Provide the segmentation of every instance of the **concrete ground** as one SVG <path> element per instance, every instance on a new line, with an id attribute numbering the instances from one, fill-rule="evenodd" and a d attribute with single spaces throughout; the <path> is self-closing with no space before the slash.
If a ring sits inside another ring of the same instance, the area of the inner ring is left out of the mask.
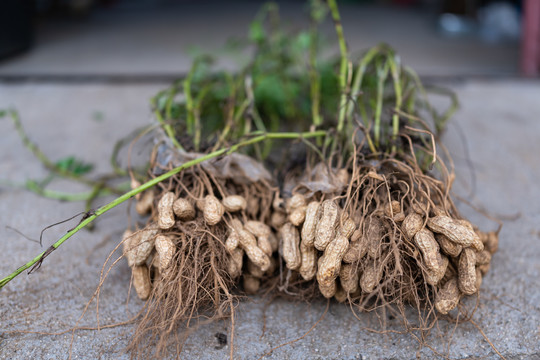
<path id="1" fill-rule="evenodd" d="M 540 120 L 540 82 L 515 79 L 468 79 L 469 69 L 478 68 L 478 63 L 471 61 L 467 66 L 436 72 L 443 76 L 450 74 L 464 76 L 466 80 L 441 83 L 457 91 L 462 106 L 450 124 L 444 142 L 454 156 L 457 177 L 454 191 L 504 220 L 499 251 L 494 257 L 491 269 L 483 283 L 479 307 L 473 319 L 502 355 L 508 359 L 540 359 L 540 188 L 537 184 L 540 177 Z M 96 303 L 92 302 L 85 316 L 83 312 L 99 281 L 102 265 L 118 242 L 127 224 L 127 206 L 121 206 L 99 218 L 94 232 L 81 231 L 48 257 L 40 270 L 31 275 L 22 274 L 0 291 L 0 359 L 51 359 L 72 357 L 78 359 L 128 359 L 125 349 L 133 330 L 131 325 L 53 335 L 36 332 L 62 332 L 76 325 L 96 327 Z M 0 108 L 18 108 L 29 137 L 53 160 L 74 154 L 96 165 L 96 173 L 110 172 L 108 160 L 114 143 L 128 132 L 151 121 L 148 99 L 169 82 L 94 82 L 16 81 L 0 82 Z M 381 335 L 366 330 L 378 322 L 372 315 L 360 314 L 357 320 L 343 304 L 331 303 L 329 311 L 315 329 L 299 342 L 276 349 L 267 359 L 430 359 L 436 357 L 430 348 L 421 348 L 412 336 L 393 333 Z M 43 227 L 67 218 L 83 209 L 83 203 L 65 203 L 43 198 L 24 190 L 0 186 L 0 277 L 5 276 L 49 246 L 77 221 L 51 228 L 45 233 L 43 249 L 7 227 L 16 228 L 35 240 Z M 235 335 L 235 359 L 257 359 L 274 347 L 304 335 L 325 311 L 326 303 L 292 303 L 281 300 L 273 301 L 266 310 L 266 328 L 263 336 L 263 317 L 266 299 L 255 298 L 238 305 Z M 5 118 L 0 121 L 0 181 L 20 184 L 29 179 L 42 179 L 47 172 L 21 143 L 10 121 Z M 454 329 L 452 324 L 443 322 L 428 340 L 432 347 L 451 359 L 496 359 L 496 353 L 473 324 L 465 324 Z M 143 303 L 128 293 L 130 274 L 126 262 L 120 261 L 110 273 L 100 293 L 99 318 L 101 326 L 129 320 Z M 224 321 L 198 327 L 185 345 L 183 359 L 219 359 L 228 357 L 230 344 L 219 350 L 215 333 L 230 334 L 230 322 Z M 497 225 L 460 202 L 459 207 L 471 220 L 485 230 L 494 229 Z M 31 73 L 32 66 L 25 67 L 14 62 L 11 69 L 0 66 L 1 74 Z M 62 182 L 55 185 L 57 190 L 78 191 L 80 187 Z M 386 330 L 401 330 L 400 324 L 389 318 Z M 95 66 L 93 71 L 113 74 L 119 69 L 112 65 L 109 70 Z M 474 168 L 476 186 L 472 187 L 468 157 Z M 440 65 L 435 58 L 431 63 L 423 58 L 432 69 Z M 56 74 L 44 62 L 43 73 Z M 140 69 L 135 66 L 132 73 L 137 74 Z"/>

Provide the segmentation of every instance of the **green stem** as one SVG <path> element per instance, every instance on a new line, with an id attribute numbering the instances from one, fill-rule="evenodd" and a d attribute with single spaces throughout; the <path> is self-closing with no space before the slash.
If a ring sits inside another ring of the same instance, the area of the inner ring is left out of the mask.
<path id="1" fill-rule="evenodd" d="M 102 183 L 103 179 L 100 181 L 91 180 L 60 168 L 47 157 L 39 148 L 36 144 L 31 141 L 24 130 L 17 111 L 13 110 L 8 110 L 7 112 L 11 118 L 18 134 L 20 137 L 25 147 L 29 149 L 32 153 L 45 167 L 47 169 L 53 173 L 62 177 L 79 182 L 92 187 Z M 122 193 L 122 190 L 112 187 L 106 186 L 104 187 L 114 193 Z M 5 114 L 4 112 L 0 113 L 0 117 Z"/>
<path id="2" fill-rule="evenodd" d="M 170 119 L 166 122 L 163 118 L 155 97 L 152 101 L 152 106 L 154 109 L 154 115 L 156 119 L 162 126 L 164 130 L 168 137 L 176 148 L 180 150 L 183 150 L 183 148 L 176 138 L 175 132 L 173 128 L 170 123 Z"/>
<path id="3" fill-rule="evenodd" d="M 228 148 L 224 148 L 187 162 L 155 178 L 124 194 L 98 209 L 83 220 L 74 228 L 68 232 L 58 240 L 47 250 L 43 252 L 27 263 L 0 281 L 0 289 L 21 273 L 42 260 L 45 254 L 49 254 L 56 249 L 72 236 L 80 230 L 108 211 L 140 193 L 173 176 L 186 169 L 203 162 L 220 156 L 230 154 L 237 151 L 242 147 L 248 146 L 268 139 L 293 139 L 318 137 L 327 135 L 325 131 L 314 131 L 316 132 L 294 133 L 266 133 L 238 143 Z"/>
<path id="4" fill-rule="evenodd" d="M 339 82 L 341 94 L 337 130 L 339 137 L 343 129 L 347 99 L 346 89 L 347 83 L 347 71 L 348 59 L 347 48 L 344 35 L 336 0 L 327 0 L 330 9 L 339 43 L 341 57 L 340 66 Z"/>
<path id="5" fill-rule="evenodd" d="M 381 129 L 381 120 L 382 110 L 384 91 L 384 83 L 386 79 L 388 72 L 389 67 L 388 62 L 385 62 L 383 66 L 379 61 L 376 66 L 377 70 L 377 93 L 375 110 L 374 121 L 374 139 L 376 148 L 380 147 Z"/>
<path id="6" fill-rule="evenodd" d="M 391 74 L 393 79 L 394 89 L 396 99 L 395 102 L 395 109 L 394 113 L 392 117 L 392 146 L 391 151 L 393 154 L 396 150 L 396 146 L 395 144 L 399 131 L 399 117 L 398 112 L 401 111 L 402 101 L 403 96 L 401 81 L 401 67 L 399 63 L 399 60 L 392 51 L 388 56 L 388 61 L 390 69 Z"/>

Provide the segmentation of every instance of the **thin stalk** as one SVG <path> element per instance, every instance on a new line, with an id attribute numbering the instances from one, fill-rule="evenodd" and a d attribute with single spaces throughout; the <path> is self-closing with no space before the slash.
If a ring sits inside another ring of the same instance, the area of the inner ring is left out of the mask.
<path id="1" fill-rule="evenodd" d="M 336 0 L 327 0 L 335 26 L 335 30 L 337 35 L 340 49 L 341 58 L 340 65 L 339 82 L 341 94 L 338 119 L 337 130 L 338 137 L 341 137 L 344 125 L 345 114 L 346 110 L 347 96 L 346 90 L 347 86 L 347 73 L 348 61 L 347 46 L 345 40 L 339 12 L 337 5 Z M 332 153 L 335 149 L 335 142 L 332 147 Z"/>
<path id="2" fill-rule="evenodd" d="M 194 103 L 191 90 L 191 83 L 193 75 L 194 69 L 196 65 L 194 65 L 186 78 L 183 82 L 183 88 L 185 99 L 186 110 L 187 114 L 186 115 L 186 119 L 187 131 L 190 136 L 193 137 L 195 128 L 195 120 L 194 107 Z"/>
<path id="3" fill-rule="evenodd" d="M 161 114 L 161 112 L 157 106 L 157 104 L 154 100 L 151 107 L 154 107 L 154 115 L 156 119 L 162 126 L 164 130 L 168 137 L 176 148 L 180 150 L 184 150 L 184 149 L 177 140 L 175 134 L 175 132 L 173 128 L 170 124 L 169 122 L 165 122 Z"/>
<path id="4" fill-rule="evenodd" d="M 15 110 L 9 110 L 6 112 L 0 112 L 0 117 L 7 113 L 11 118 L 18 134 L 20 137 L 25 147 L 29 149 L 32 153 L 45 167 L 47 169 L 53 173 L 62 177 L 79 182 L 92 187 L 101 183 L 102 182 L 88 179 L 82 176 L 77 175 L 69 171 L 66 171 L 60 168 L 47 157 L 39 148 L 36 144 L 31 141 L 24 130 L 18 114 Z M 108 190 L 114 193 L 122 193 L 122 191 L 113 187 L 105 186 Z"/>
<path id="5" fill-rule="evenodd" d="M 388 62 L 385 62 L 383 66 L 379 61 L 376 66 L 377 72 L 377 93 L 375 109 L 374 124 L 374 136 L 375 146 L 378 148 L 380 145 L 381 131 L 381 120 L 382 110 L 384 91 L 384 83 L 388 74 Z"/>
<path id="6" fill-rule="evenodd" d="M 20 267 L 11 274 L 0 280 L 0 289 L 3 287 L 22 272 L 39 263 L 47 256 L 56 249 L 77 232 L 91 223 L 98 217 L 110 210 L 140 193 L 173 176 L 186 169 L 203 162 L 220 156 L 233 153 L 246 146 L 252 145 L 267 139 L 297 139 L 318 137 L 327 135 L 325 131 L 315 131 L 317 132 L 293 133 L 266 133 L 238 143 L 228 148 L 223 148 L 193 160 L 187 162 L 151 180 L 132 190 L 127 192 L 109 203 L 88 214 L 78 225 L 68 232 L 53 244 L 50 248 L 43 252 L 27 263 Z"/>
<path id="7" fill-rule="evenodd" d="M 317 70 L 317 57 L 318 27 L 315 21 L 316 20 L 312 20 L 311 31 L 309 54 L 309 73 L 310 83 L 311 105 L 312 121 L 314 126 L 317 127 L 322 124 L 322 120 L 320 114 L 320 78 L 319 73 Z"/>
<path id="8" fill-rule="evenodd" d="M 395 54 L 391 53 L 388 58 L 389 65 L 391 74 L 393 79 L 394 89 L 396 99 L 395 102 L 395 111 L 392 117 L 392 146 L 391 151 L 393 154 L 396 150 L 395 142 L 397 138 L 399 131 L 399 117 L 398 113 L 401 109 L 402 103 L 402 98 L 401 73 L 401 67 L 399 63 L 399 59 L 396 59 Z"/>

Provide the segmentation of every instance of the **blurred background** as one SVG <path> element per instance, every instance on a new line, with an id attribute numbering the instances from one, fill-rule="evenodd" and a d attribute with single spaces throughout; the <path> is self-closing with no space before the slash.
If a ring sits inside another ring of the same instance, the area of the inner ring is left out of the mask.
<path id="1" fill-rule="evenodd" d="M 220 51 L 228 38 L 246 36 L 249 24 L 265 1 L 157 0 L 1 0 L 0 5 L 0 80 L 80 79 L 167 80 L 187 72 L 195 53 Z M 355 53 L 384 41 L 396 48 L 403 58 L 403 62 L 413 67 L 423 76 L 457 77 L 492 76 L 537 76 L 540 66 L 540 0 L 350 0 L 339 2 L 345 31 L 351 51 Z M 306 1 L 278 1 L 282 19 L 293 28 L 301 28 L 307 24 L 308 17 Z M 323 30 L 329 42 L 335 41 L 332 25 L 328 21 Z M 235 62 L 231 59 L 222 61 L 222 66 L 234 67 Z"/>

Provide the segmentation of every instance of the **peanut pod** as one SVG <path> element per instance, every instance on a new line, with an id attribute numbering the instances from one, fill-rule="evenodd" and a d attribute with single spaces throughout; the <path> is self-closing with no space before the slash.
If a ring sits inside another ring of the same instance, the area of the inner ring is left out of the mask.
<path id="1" fill-rule="evenodd" d="M 312 244 L 310 246 L 308 243 L 307 245 L 303 238 L 300 243 L 301 265 L 299 271 L 303 279 L 308 281 L 312 279 L 315 275 L 317 271 L 317 251 Z"/>
<path id="2" fill-rule="evenodd" d="M 293 209 L 288 218 L 291 223 L 296 226 L 300 226 L 304 221 L 306 216 L 306 208 L 308 208 L 304 205 Z"/>
<path id="3" fill-rule="evenodd" d="M 184 198 L 179 198 L 173 202 L 173 212 L 180 220 L 185 221 L 189 221 L 194 219 L 196 214 L 195 208 L 191 202 Z"/>
<path id="4" fill-rule="evenodd" d="M 327 283 L 335 280 L 338 276 L 341 268 L 341 264 L 343 257 L 347 251 L 349 246 L 349 241 L 344 235 L 338 235 L 326 248 L 318 266 L 317 275 L 317 281 Z"/>
<path id="5" fill-rule="evenodd" d="M 321 215 L 316 227 L 314 243 L 315 248 L 319 250 L 324 251 L 330 242 L 334 239 L 336 230 L 336 225 L 339 215 L 339 208 L 337 204 L 333 201 L 329 200 L 325 200 L 321 205 Z"/>
<path id="6" fill-rule="evenodd" d="M 143 193 L 137 201 L 135 207 L 136 212 L 140 215 L 144 215 L 148 214 L 151 210 L 153 205 L 154 197 L 154 192 L 150 189 Z"/>
<path id="7" fill-rule="evenodd" d="M 476 261 L 476 256 L 475 251 L 471 248 L 465 248 L 461 253 L 459 258 L 458 265 L 458 285 L 461 292 L 467 295 L 472 295 L 477 291 L 476 284 L 476 271 L 475 267 Z"/>
<path id="8" fill-rule="evenodd" d="M 320 204 L 316 201 L 312 201 L 307 205 L 305 217 L 301 232 L 301 237 L 306 246 L 313 246 L 315 235 L 316 227 L 319 220 L 319 212 Z"/>
<path id="9" fill-rule="evenodd" d="M 163 235 L 158 235 L 155 239 L 155 248 L 159 258 L 159 269 L 162 271 L 168 268 L 174 256 L 176 250 L 175 245 L 173 241 L 169 236 Z"/>
<path id="10" fill-rule="evenodd" d="M 137 265 L 132 267 L 133 285 L 138 296 L 142 300 L 146 300 L 149 298 L 151 291 L 151 285 L 148 266 L 144 265 Z"/>
<path id="11" fill-rule="evenodd" d="M 173 203 L 175 199 L 175 194 L 172 192 L 166 192 L 161 198 L 159 202 L 157 207 L 158 211 L 158 225 L 160 229 L 169 229 L 173 227 L 175 223 L 173 208 Z"/>
<path id="12" fill-rule="evenodd" d="M 231 195 L 223 198 L 222 203 L 223 206 L 226 211 L 231 212 L 236 212 L 241 211 L 246 209 L 247 205 L 247 203 L 244 197 L 239 195 Z"/>
<path id="13" fill-rule="evenodd" d="M 415 212 L 411 212 L 406 216 L 401 225 L 401 228 L 407 239 L 413 239 L 414 235 L 423 228 L 424 221 L 421 215 Z"/>
<path id="14" fill-rule="evenodd" d="M 442 251 L 448 255 L 452 257 L 458 257 L 462 250 L 462 246 L 452 241 L 442 234 L 436 234 L 435 237 Z"/>
<path id="15" fill-rule="evenodd" d="M 443 234 L 450 240 L 464 247 L 470 247 L 473 243 L 477 243 L 479 239 L 478 235 L 474 231 L 467 227 L 460 224 L 449 217 L 444 215 L 440 215 L 428 219 L 427 225 L 434 232 Z"/>
<path id="16" fill-rule="evenodd" d="M 221 203 L 215 196 L 211 195 L 207 195 L 204 200 L 203 213 L 204 218 L 207 224 L 211 225 L 215 225 L 221 221 L 225 209 Z"/>
<path id="17" fill-rule="evenodd" d="M 435 300 L 435 307 L 438 312 L 442 314 L 446 314 L 457 306 L 461 298 L 461 294 L 458 285 L 458 279 L 454 277 L 445 283 L 445 284 L 437 293 Z"/>
<path id="18" fill-rule="evenodd" d="M 296 227 L 290 223 L 285 223 L 282 227 L 279 232 L 281 240 L 282 246 L 282 256 L 286 264 L 287 268 L 293 270 L 297 270 L 301 265 L 302 258 L 299 247 L 300 242 L 300 238 L 299 233 Z"/>
<path id="19" fill-rule="evenodd" d="M 342 287 L 346 293 L 354 293 L 358 291 L 359 283 L 359 270 L 357 264 L 343 264 L 340 271 L 339 276 L 340 282 Z"/>
<path id="20" fill-rule="evenodd" d="M 439 246 L 435 239 L 434 234 L 430 231 L 426 229 L 422 229 L 415 234 L 414 238 L 414 242 L 419 249 L 421 251 L 426 268 L 432 272 L 439 273 L 442 262 L 441 256 L 439 250 Z"/>

